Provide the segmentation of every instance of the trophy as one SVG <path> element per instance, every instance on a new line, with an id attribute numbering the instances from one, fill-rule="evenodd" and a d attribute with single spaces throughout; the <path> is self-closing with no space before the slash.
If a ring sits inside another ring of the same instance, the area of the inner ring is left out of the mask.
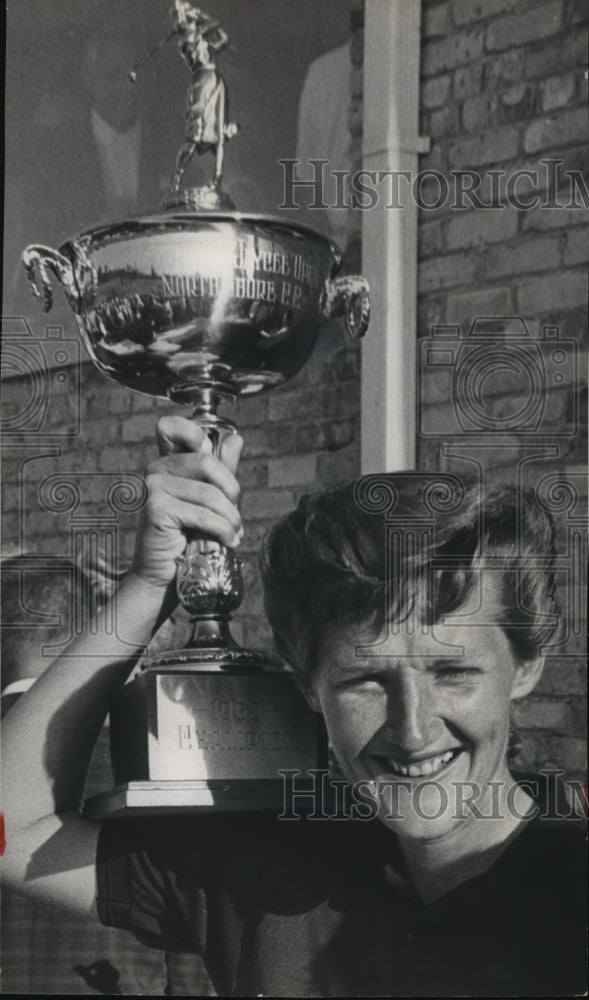
<path id="1" fill-rule="evenodd" d="M 32 291 L 46 312 L 52 305 L 51 274 L 57 279 L 73 312 L 90 357 L 102 373 L 129 389 L 189 405 L 217 454 L 225 438 L 236 431 L 234 423 L 217 412 L 221 401 L 270 390 L 296 376 L 311 355 L 323 320 L 343 314 L 351 338 L 363 337 L 369 321 L 369 292 L 364 278 L 338 275 L 343 257 L 333 242 L 309 228 L 278 218 L 237 212 L 221 186 L 224 145 L 239 129 L 226 120 L 226 87 L 215 60 L 229 38 L 217 22 L 183 0 L 176 0 L 172 34 L 130 70 L 132 81 L 140 65 L 174 37 L 192 75 L 187 101 L 185 142 L 178 154 L 173 183 L 162 212 L 91 229 L 55 249 L 31 244 L 22 256 Z M 277 658 L 259 650 L 238 648 L 230 633 L 229 619 L 241 603 L 243 588 L 239 561 L 234 551 L 208 538 L 190 534 L 177 573 L 178 598 L 193 620 L 189 645 L 144 659 L 141 672 L 114 697 L 109 714 L 115 788 L 86 802 L 85 810 L 92 818 L 180 810 L 261 808 L 282 804 L 281 769 L 305 773 L 325 763 L 325 740 L 321 723 Z M 194 153 L 211 152 L 215 160 L 212 183 L 200 188 L 180 188 L 183 173 Z"/>

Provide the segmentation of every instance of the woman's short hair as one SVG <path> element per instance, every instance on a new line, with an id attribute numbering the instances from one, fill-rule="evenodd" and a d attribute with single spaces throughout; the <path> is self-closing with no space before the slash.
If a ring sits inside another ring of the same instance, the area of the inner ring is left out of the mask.
<path id="1" fill-rule="evenodd" d="M 479 485 L 468 485 L 455 476 L 401 473 L 366 477 L 350 484 L 302 498 L 296 510 L 277 523 L 265 537 L 260 558 L 265 606 L 279 653 L 306 684 L 315 665 L 319 629 L 326 622 L 344 624 L 370 620 L 381 628 L 385 621 L 404 621 L 411 613 L 419 596 L 420 613 L 431 625 L 463 605 L 483 568 L 501 571 L 502 625 L 516 655 L 523 660 L 534 658 L 555 632 L 559 619 L 554 576 L 555 545 L 552 518 L 537 502 L 531 490 L 499 486 L 490 487 L 484 496 Z"/>

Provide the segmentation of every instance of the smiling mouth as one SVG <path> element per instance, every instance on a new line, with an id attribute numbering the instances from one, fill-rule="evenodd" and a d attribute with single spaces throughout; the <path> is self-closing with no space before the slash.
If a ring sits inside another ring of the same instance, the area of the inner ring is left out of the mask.
<path id="1" fill-rule="evenodd" d="M 409 777 L 413 778 L 437 775 L 451 763 L 462 751 L 462 747 L 456 747 L 441 754 L 403 763 L 397 761 L 392 758 L 381 756 L 377 758 L 380 763 L 384 763 L 389 771 L 398 777 Z"/>

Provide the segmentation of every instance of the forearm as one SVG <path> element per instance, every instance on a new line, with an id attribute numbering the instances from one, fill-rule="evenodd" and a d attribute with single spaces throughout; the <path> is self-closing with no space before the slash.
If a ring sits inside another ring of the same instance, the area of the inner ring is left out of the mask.
<path id="1" fill-rule="evenodd" d="M 104 612 L 94 622 L 93 634 L 84 636 L 55 661 L 5 717 L 2 729 L 2 808 L 13 831 L 51 814 L 78 808 L 91 755 L 106 714 L 111 696 L 127 679 L 162 613 L 165 590 L 156 588 L 134 575 L 128 575 L 116 595 L 111 606 L 112 618 Z M 104 624 L 109 619 L 116 623 L 111 635 Z"/>

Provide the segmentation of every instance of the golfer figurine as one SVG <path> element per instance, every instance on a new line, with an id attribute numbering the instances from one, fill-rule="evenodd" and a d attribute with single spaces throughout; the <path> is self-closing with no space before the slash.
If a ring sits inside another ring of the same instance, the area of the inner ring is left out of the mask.
<path id="1" fill-rule="evenodd" d="M 177 156 L 172 186 L 166 205 L 186 204 L 189 199 L 191 208 L 196 194 L 199 203 L 196 207 L 202 207 L 202 196 L 217 197 L 228 198 L 219 191 L 222 174 L 225 140 L 232 138 L 239 131 L 236 124 L 227 122 L 227 92 L 225 82 L 217 67 L 217 55 L 229 45 L 229 37 L 217 21 L 185 0 L 175 0 L 172 10 L 175 32 L 179 37 L 178 48 L 192 75 L 192 81 L 188 89 L 185 120 L 185 141 Z M 180 192 L 180 181 L 195 152 L 199 154 L 211 151 L 214 156 L 213 182 L 209 189 L 192 189 Z"/>

